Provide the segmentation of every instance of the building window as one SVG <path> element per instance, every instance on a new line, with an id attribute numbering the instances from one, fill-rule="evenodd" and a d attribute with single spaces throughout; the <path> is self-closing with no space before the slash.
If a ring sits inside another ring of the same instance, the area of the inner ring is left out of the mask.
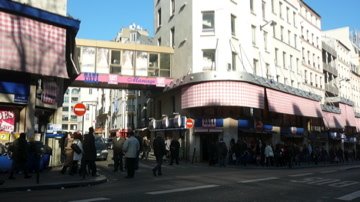
<path id="1" fill-rule="evenodd" d="M 279 2 L 279 14 L 280 18 L 283 18 L 282 11 L 282 2 Z"/>
<path id="2" fill-rule="evenodd" d="M 274 0 L 271 0 L 271 7 L 272 13 L 276 14 L 275 13 L 274 4 Z"/>
<path id="3" fill-rule="evenodd" d="M 253 71 L 254 75 L 257 75 L 258 67 L 258 61 L 259 60 L 255 59 L 253 61 L 253 69 L 254 67 Z"/>
<path id="4" fill-rule="evenodd" d="M 236 36 L 236 16 L 232 15 L 231 16 L 231 32 L 233 36 Z"/>
<path id="5" fill-rule="evenodd" d="M 288 23 L 290 23 L 289 12 L 289 7 L 286 7 L 286 19 Z"/>
<path id="6" fill-rule="evenodd" d="M 270 68 L 270 64 L 269 63 L 265 63 L 266 71 L 266 78 L 269 79 L 271 78 L 270 71 L 269 73 Z"/>
<path id="7" fill-rule="evenodd" d="M 214 31 L 215 27 L 214 22 L 214 11 L 204 11 L 206 12 L 202 12 L 202 30 L 205 31 Z"/>
<path id="8" fill-rule="evenodd" d="M 304 70 L 304 74 L 305 84 L 309 83 L 308 82 L 307 75 L 307 70 Z"/>
<path id="9" fill-rule="evenodd" d="M 262 1 L 262 17 L 265 21 L 266 17 L 266 2 L 264 1 Z"/>
<path id="10" fill-rule="evenodd" d="M 288 45 L 291 45 L 290 40 L 291 42 L 291 32 L 292 31 L 288 30 Z"/>
<path id="11" fill-rule="evenodd" d="M 111 50 L 111 56 L 110 73 L 113 74 L 120 74 L 121 72 L 120 60 L 121 56 L 121 51 L 119 51 Z"/>
<path id="12" fill-rule="evenodd" d="M 256 46 L 256 26 L 252 25 L 251 27 L 252 33 L 252 42 L 253 46 Z"/>
<path id="13" fill-rule="evenodd" d="M 157 12 L 157 28 L 158 30 L 161 26 L 161 8 L 159 8 Z"/>
<path id="14" fill-rule="evenodd" d="M 294 34 L 294 46 L 296 50 L 297 48 L 297 36 L 298 35 Z"/>
<path id="15" fill-rule="evenodd" d="M 275 57 L 274 61 L 276 66 L 278 66 L 278 48 L 275 48 Z"/>
<path id="16" fill-rule="evenodd" d="M 236 71 L 236 63 L 237 53 L 236 52 L 232 52 L 232 71 Z"/>
<path id="17" fill-rule="evenodd" d="M 272 26 L 273 28 L 273 37 L 276 38 L 276 25 Z"/>
<path id="18" fill-rule="evenodd" d="M 290 58 L 289 65 L 291 71 L 293 68 L 293 55 L 290 55 Z"/>
<path id="19" fill-rule="evenodd" d="M 170 46 L 174 48 L 175 46 L 175 29 L 173 26 L 170 31 L 170 44 L 171 42 Z"/>
<path id="20" fill-rule="evenodd" d="M 282 42 L 283 40 L 283 36 L 284 28 L 285 27 L 281 26 L 280 35 L 281 35 L 280 38 Z"/>
<path id="21" fill-rule="evenodd" d="M 66 124 L 62 124 L 62 130 L 67 131 L 68 129 L 68 125 Z"/>
<path id="22" fill-rule="evenodd" d="M 293 24 L 295 28 L 296 26 L 296 12 L 293 12 Z"/>
<path id="23" fill-rule="evenodd" d="M 283 68 L 287 69 L 285 68 L 287 68 L 286 63 L 286 52 L 283 52 Z"/>
<path id="24" fill-rule="evenodd" d="M 175 0 L 171 0 L 170 9 L 170 16 L 173 16 L 175 13 Z"/>
<path id="25" fill-rule="evenodd" d="M 254 0 L 250 0 L 250 10 L 253 14 L 254 12 Z"/>
<path id="26" fill-rule="evenodd" d="M 161 46 L 161 38 L 158 38 L 157 43 L 158 46 Z"/>
<path id="27" fill-rule="evenodd" d="M 202 50 L 203 54 L 203 70 L 215 70 L 215 49 L 206 49 Z"/>
<path id="28" fill-rule="evenodd" d="M 264 37 L 263 35 L 264 39 L 264 47 L 265 51 L 268 51 L 268 38 L 267 40 L 268 36 L 268 34 L 265 30 L 263 33 Z"/>

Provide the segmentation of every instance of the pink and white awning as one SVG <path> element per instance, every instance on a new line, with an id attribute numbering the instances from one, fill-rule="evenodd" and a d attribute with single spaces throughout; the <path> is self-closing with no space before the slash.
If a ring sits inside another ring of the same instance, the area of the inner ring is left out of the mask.
<path id="1" fill-rule="evenodd" d="M 296 115 L 302 116 L 313 117 L 322 117 L 322 111 L 319 102 L 305 98 L 289 94 L 274 90 L 270 89 L 266 89 L 268 105 L 269 107 L 269 111 L 280 113 Z"/>
<path id="2" fill-rule="evenodd" d="M 215 106 L 239 106 L 257 108 L 264 109 L 264 87 L 262 87 L 243 82 L 225 81 L 214 81 L 212 82 L 207 82 L 196 84 L 183 88 L 181 94 L 181 105 L 182 109 L 190 108 L 194 107 Z"/>

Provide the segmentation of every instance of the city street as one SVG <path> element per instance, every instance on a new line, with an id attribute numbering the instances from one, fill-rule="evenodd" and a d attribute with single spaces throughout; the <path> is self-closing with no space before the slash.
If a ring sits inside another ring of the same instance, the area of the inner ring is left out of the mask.
<path id="1" fill-rule="evenodd" d="M 140 168 L 135 175 L 135 179 L 124 179 L 125 173 L 114 173 L 112 170 L 112 161 L 97 161 L 100 172 L 109 178 L 109 182 L 94 186 L 54 190 L 2 193 L 2 201 L 23 201 L 25 200 L 34 201 L 118 201 L 122 200 L 129 201 L 356 201 L 360 200 L 360 177 L 358 174 L 360 166 L 356 165 L 321 167 L 297 169 L 256 168 L 232 167 L 221 168 L 217 167 L 210 167 L 205 164 L 191 164 L 181 163 L 180 165 L 170 166 L 165 163 L 163 169 L 164 175 L 159 177 L 154 177 L 151 171 L 154 161 L 144 161 L 140 163 Z"/>

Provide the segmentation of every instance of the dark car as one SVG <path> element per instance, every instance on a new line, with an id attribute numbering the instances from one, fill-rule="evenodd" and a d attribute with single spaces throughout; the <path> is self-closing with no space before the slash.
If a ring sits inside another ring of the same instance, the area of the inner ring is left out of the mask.
<path id="1" fill-rule="evenodd" d="M 97 160 L 107 160 L 108 154 L 108 147 L 106 143 L 105 139 L 100 136 L 96 136 L 95 139 L 96 155 Z"/>
<path id="2" fill-rule="evenodd" d="M 113 145 L 113 138 L 111 137 L 107 138 L 106 137 L 106 141 L 105 139 L 108 149 L 112 149 Z"/>

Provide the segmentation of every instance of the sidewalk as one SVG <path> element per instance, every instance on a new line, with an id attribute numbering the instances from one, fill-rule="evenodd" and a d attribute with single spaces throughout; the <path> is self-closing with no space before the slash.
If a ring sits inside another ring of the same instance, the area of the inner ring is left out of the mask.
<path id="1" fill-rule="evenodd" d="M 102 175 L 95 177 L 90 177 L 88 176 L 84 179 L 78 175 L 71 176 L 67 174 L 63 175 L 60 172 L 61 167 L 53 167 L 52 169 L 41 171 L 38 184 L 37 181 L 36 173 L 32 173 L 32 177 L 24 180 L 24 176 L 19 174 L 15 175 L 16 179 L 12 180 L 8 179 L 8 173 L 0 173 L 0 181 L 2 180 L 6 181 L 0 186 L 0 192 L 27 191 L 35 190 L 54 189 L 60 189 L 73 187 L 94 185 L 102 183 L 107 182 L 107 178 Z"/>

